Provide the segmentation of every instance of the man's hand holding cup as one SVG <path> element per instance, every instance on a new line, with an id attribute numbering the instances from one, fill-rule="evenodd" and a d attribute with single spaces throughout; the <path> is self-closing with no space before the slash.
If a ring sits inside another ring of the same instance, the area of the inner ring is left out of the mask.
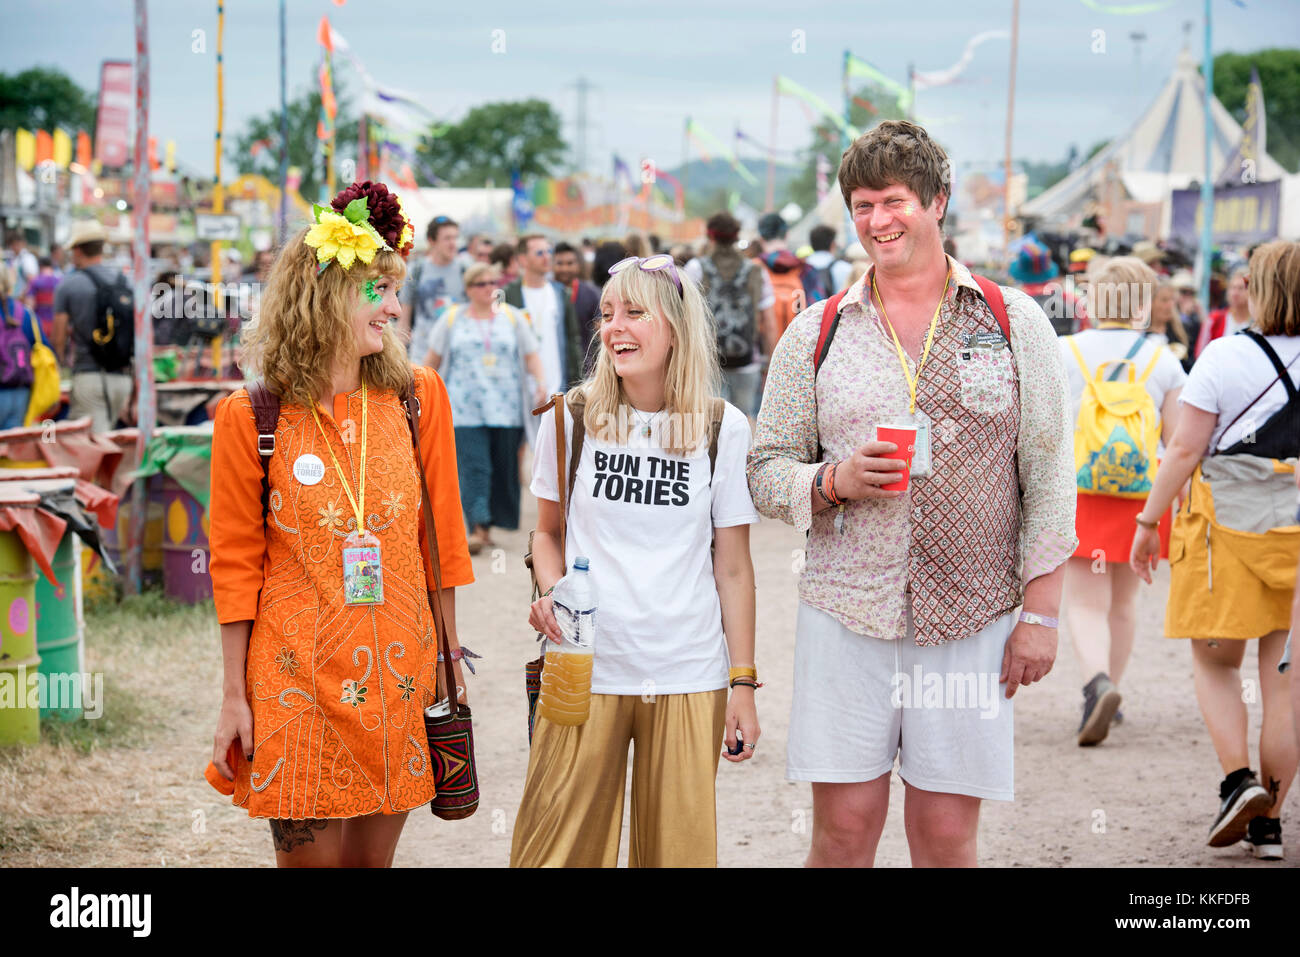
<path id="1" fill-rule="evenodd" d="M 870 440 L 856 449 L 851 456 L 837 464 L 834 479 L 834 489 L 837 497 L 846 500 L 896 499 L 903 494 L 903 490 L 886 490 L 881 488 L 908 479 L 909 462 L 893 456 L 899 455 L 899 447 L 894 442 Z"/>

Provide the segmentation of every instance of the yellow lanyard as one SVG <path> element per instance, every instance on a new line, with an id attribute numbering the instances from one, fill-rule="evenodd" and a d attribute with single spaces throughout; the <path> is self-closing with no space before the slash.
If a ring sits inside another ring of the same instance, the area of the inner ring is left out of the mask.
<path id="1" fill-rule="evenodd" d="M 909 414 L 916 414 L 917 388 L 922 370 L 931 348 L 940 312 L 946 296 L 951 277 L 951 266 L 950 266 L 943 291 L 931 322 L 921 358 L 918 363 L 915 379 L 911 376 L 907 362 L 906 354 L 887 314 L 881 297 L 876 286 L 873 269 L 871 279 L 872 292 L 880 306 L 880 311 L 894 341 L 904 376 L 909 388 L 910 397 Z"/>
<path id="2" fill-rule="evenodd" d="M 365 498 L 365 472 L 367 449 L 367 422 L 368 418 L 367 387 L 363 381 L 361 389 L 362 407 L 361 446 L 359 465 L 358 496 L 354 497 L 345 474 L 329 442 L 314 405 L 311 410 L 313 417 L 324 441 L 340 479 L 344 491 L 354 510 L 358 532 L 365 532 L 364 512 Z"/>

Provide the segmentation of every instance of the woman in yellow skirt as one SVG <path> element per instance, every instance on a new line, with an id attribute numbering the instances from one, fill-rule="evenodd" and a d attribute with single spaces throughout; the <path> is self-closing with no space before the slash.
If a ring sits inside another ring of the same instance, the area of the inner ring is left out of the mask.
<path id="1" fill-rule="evenodd" d="M 1244 839 L 1258 858 L 1282 858 L 1280 810 L 1298 768 L 1297 734 L 1290 712 L 1289 675 L 1278 671 L 1288 629 L 1300 542 L 1300 524 L 1296 524 L 1294 480 L 1300 445 L 1300 243 L 1275 242 L 1259 248 L 1251 260 L 1248 288 L 1254 327 L 1210 343 L 1198 359 L 1179 400 L 1185 406 L 1145 507 L 1139 515 L 1131 553 L 1132 568 L 1148 583 L 1159 552 L 1156 522 L 1190 478 L 1190 494 L 1177 515 L 1170 543 L 1171 578 L 1165 635 L 1191 639 L 1197 699 L 1225 776 L 1220 786 L 1220 807 L 1207 838 L 1210 846 L 1227 846 Z M 1250 769 L 1241 667 L 1246 640 L 1258 639 L 1259 681 L 1263 715 L 1259 746 L 1260 778 Z"/>

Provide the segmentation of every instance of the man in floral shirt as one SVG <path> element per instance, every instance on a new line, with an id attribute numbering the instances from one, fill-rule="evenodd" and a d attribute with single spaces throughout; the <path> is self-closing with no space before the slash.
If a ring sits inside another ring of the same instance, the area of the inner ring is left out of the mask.
<path id="1" fill-rule="evenodd" d="M 906 790 L 905 820 L 914 866 L 974 865 L 980 799 L 1013 799 L 1012 694 L 1050 671 L 1057 649 L 1056 621 L 1065 559 L 1073 552 L 1075 492 L 1068 393 L 1054 330 L 1039 306 L 1018 290 L 1001 288 L 1006 315 L 1000 318 L 967 268 L 944 254 L 942 228 L 952 185 L 947 157 L 919 125 L 889 120 L 858 139 L 843 157 L 838 180 L 858 235 L 875 265 L 839 301 L 836 332 L 814 366 L 824 304 L 816 303 L 796 318 L 773 354 L 747 471 L 756 508 L 810 534 L 799 590 L 794 689 L 786 776 L 812 782 L 814 819 L 809 865 L 871 865 L 887 812 L 890 774 L 897 756 Z M 904 478 L 892 443 L 875 441 L 875 426 L 909 422 L 920 427 L 907 489 L 881 488 Z"/>

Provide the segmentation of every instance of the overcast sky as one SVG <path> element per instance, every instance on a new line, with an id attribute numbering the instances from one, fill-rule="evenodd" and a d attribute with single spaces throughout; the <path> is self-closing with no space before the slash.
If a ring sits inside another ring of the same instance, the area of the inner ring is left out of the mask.
<path id="1" fill-rule="evenodd" d="M 575 138 L 576 78 L 584 75 L 594 86 L 588 100 L 588 168 L 605 173 L 612 151 L 632 162 L 646 155 L 668 169 L 682 160 L 682 125 L 687 113 L 728 143 L 735 125 L 765 141 L 770 133 L 772 75 L 782 73 L 838 106 L 842 53 L 847 48 L 903 83 L 909 62 L 919 70 L 943 70 L 958 60 L 968 39 L 981 31 L 1009 27 L 1012 0 L 855 0 L 848 2 L 751 0 L 520 2 L 407 0 L 287 0 L 289 96 L 315 84 L 316 24 L 326 14 L 378 82 L 414 92 L 435 114 L 453 121 L 478 102 L 539 96 L 550 101 L 564 117 L 566 140 Z M 1079 0 L 1022 0 L 1013 150 L 1016 158 L 1059 159 L 1072 141 L 1082 149 L 1123 132 L 1153 98 L 1171 70 L 1190 19 L 1193 50 L 1201 51 L 1203 0 L 1176 0 L 1159 13 L 1132 16 L 1098 12 Z M 153 105 L 150 127 L 161 143 L 174 138 L 180 162 L 210 176 L 215 109 L 215 0 L 154 0 L 149 5 Z M 134 58 L 132 0 L 0 0 L 0 69 L 13 73 L 34 65 L 59 66 L 89 91 L 96 90 L 101 60 Z M 1005 38 L 981 44 L 959 84 L 919 93 L 917 111 L 957 163 L 1000 161 L 1006 118 L 1010 44 Z M 247 118 L 278 106 L 278 5 L 276 0 L 225 0 L 225 97 L 228 140 Z M 1214 0 L 1214 52 L 1242 52 L 1295 43 L 1300 34 L 1300 3 L 1295 0 Z M 779 138 L 784 149 L 807 145 L 810 118 L 797 101 L 780 101 Z M 192 30 L 207 29 L 207 53 L 192 53 Z M 342 83 L 358 88 L 345 61 L 335 67 Z M 504 31 L 505 52 L 491 50 L 496 30 Z M 1095 5 L 1138 5 L 1138 0 L 1096 0 Z M 1132 31 L 1147 34 L 1136 55 Z M 1102 30 L 1105 53 L 1094 51 Z M 794 51 L 801 30 L 804 52 Z"/>

